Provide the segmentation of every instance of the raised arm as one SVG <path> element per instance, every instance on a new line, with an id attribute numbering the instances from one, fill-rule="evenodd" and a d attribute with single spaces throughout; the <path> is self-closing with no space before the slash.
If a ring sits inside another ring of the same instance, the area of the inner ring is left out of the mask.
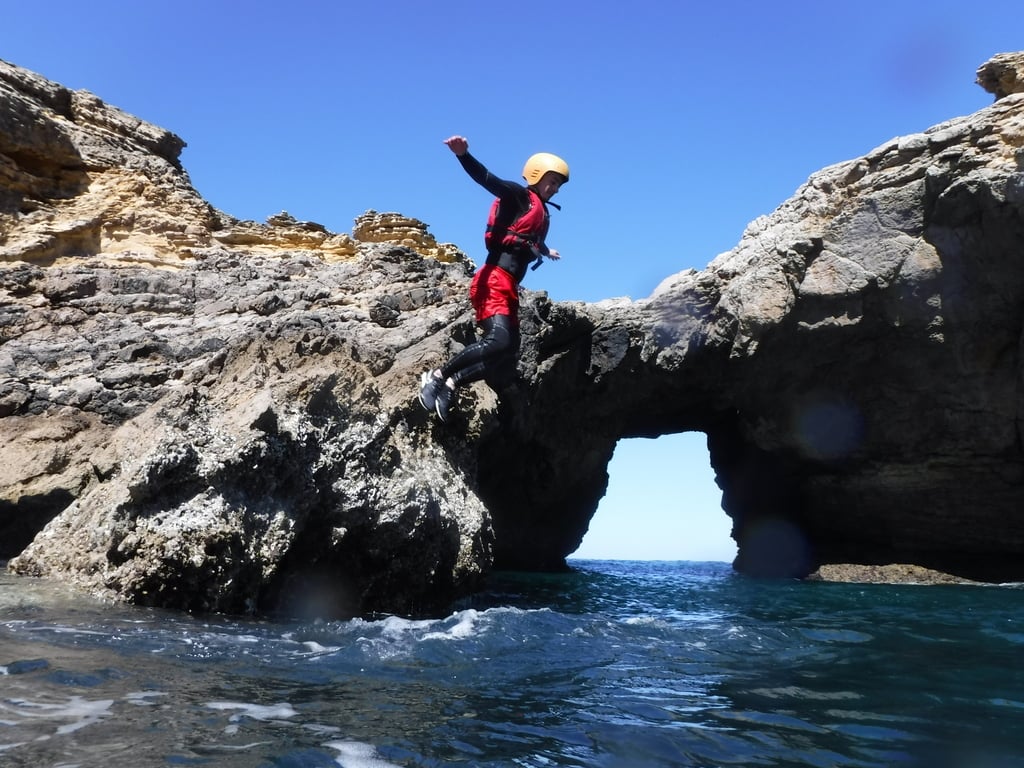
<path id="1" fill-rule="evenodd" d="M 468 149 L 469 145 L 466 138 L 459 136 L 453 136 L 443 141 L 457 157 L 460 163 L 469 176 L 489 192 L 499 198 L 510 198 L 525 195 L 525 187 L 517 182 L 504 180 L 499 178 L 487 170 L 483 164 L 469 153 Z"/>

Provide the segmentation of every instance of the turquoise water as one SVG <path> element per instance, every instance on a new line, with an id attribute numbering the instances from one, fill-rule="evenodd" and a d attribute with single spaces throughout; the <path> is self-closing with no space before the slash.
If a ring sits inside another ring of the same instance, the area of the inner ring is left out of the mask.
<path id="1" fill-rule="evenodd" d="M 725 563 L 574 561 L 575 573 L 555 575 L 498 574 L 488 589 L 441 619 L 287 623 L 185 615 L 100 604 L 44 582 L 0 576 L 0 766 L 342 766 L 349 768 L 400 766 L 927 766 L 958 768 L 1024 765 L 1024 590 L 1015 586 L 880 586 L 754 581 L 735 575 Z"/>

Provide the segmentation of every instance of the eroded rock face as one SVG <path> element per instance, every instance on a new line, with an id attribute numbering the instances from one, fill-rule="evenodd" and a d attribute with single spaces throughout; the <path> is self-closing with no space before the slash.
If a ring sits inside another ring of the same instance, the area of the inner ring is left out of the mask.
<path id="1" fill-rule="evenodd" d="M 527 369 L 541 382 L 531 411 L 556 439 L 532 430 L 521 444 L 543 458 L 486 498 L 494 516 L 498 556 L 526 566 L 549 539 L 549 563 L 577 543 L 593 508 L 585 493 L 601 487 L 603 462 L 617 438 L 696 430 L 706 432 L 714 469 L 740 550 L 734 566 L 747 573 L 802 576 L 823 563 L 911 563 L 978 579 L 1015 580 L 1022 577 L 1024 477 L 1019 426 L 1024 275 L 1019 255 L 1024 229 L 1024 94 L 1007 94 L 987 109 L 884 144 L 863 157 L 818 171 L 777 211 L 750 224 L 738 246 L 700 270 L 669 276 L 650 298 L 622 306 L 555 307 Z M 500 499 L 515 492 L 528 494 L 518 515 L 503 513 Z"/>
<path id="2" fill-rule="evenodd" d="M 20 307 L 11 322 L 19 332 L 0 348 L 0 366 L 19 377 L 5 380 L 0 436 L 5 445 L 5 520 L 61 512 L 37 538 L 4 536 L 5 556 L 17 555 L 11 566 L 22 573 L 58 575 L 144 603 L 203 610 L 292 610 L 312 597 L 340 612 L 434 610 L 478 578 L 491 563 L 491 527 L 482 505 L 427 427 L 426 415 L 408 395 L 425 357 L 443 354 L 432 335 L 457 321 L 464 310 L 453 294 L 463 288 L 466 264 L 445 265 L 402 249 L 378 246 L 345 264 L 328 265 L 306 256 L 211 256 L 175 272 L 119 265 L 9 269 L 7 291 L 34 297 L 41 307 Z M 425 309 L 422 322 L 393 323 L 395 313 Z"/>
<path id="3" fill-rule="evenodd" d="M 779 210 L 750 224 L 739 245 L 704 269 L 669 276 L 650 298 L 586 304 L 550 302 L 543 293 L 524 292 L 522 380 L 499 394 L 479 383 L 466 390 L 452 423 L 440 427 L 416 403 L 416 377 L 473 337 L 465 293 L 473 267 L 456 247 L 435 242 L 420 221 L 368 211 L 349 237 L 280 213 L 263 224 L 235 221 L 200 200 L 176 160 L 181 140 L 81 94 L 0 62 L 0 359 L 0 554 L 16 572 L 59 577 L 136 602 L 195 610 L 272 611 L 325 615 L 432 612 L 473 589 L 492 568 L 558 569 L 580 542 L 607 484 L 607 466 L 618 439 L 695 430 L 704 431 L 745 573 L 801 576 L 826 563 L 907 563 L 980 579 L 1024 578 L 1024 460 L 1019 429 L 1024 280 L 1019 254 L 1024 235 L 1024 96 L 1006 85 L 1019 53 L 980 68 L 978 81 L 999 83 L 995 104 L 816 173 Z"/>
<path id="4" fill-rule="evenodd" d="M 983 111 L 889 143 L 862 158 L 820 172 L 773 216 L 753 224 L 737 249 L 708 267 L 719 274 L 734 274 L 719 303 L 733 306 L 737 329 L 730 355 L 739 362 L 730 375 L 760 385 L 736 397 L 738 446 L 727 437 L 723 455 L 715 447 L 722 435 L 712 434 L 712 454 L 723 470 L 725 502 L 740 527 L 740 566 L 759 570 L 764 560 L 778 562 L 777 552 L 792 545 L 794 562 L 910 562 L 979 578 L 1017 578 L 1022 532 L 1019 514 L 1022 486 L 1019 424 L 1022 273 L 1018 250 L 1024 230 L 1024 177 L 1021 173 L 1024 120 L 1021 95 L 1011 95 Z M 736 450 L 757 472 L 772 471 L 776 499 L 731 498 L 731 494 L 763 494 L 763 487 L 747 487 L 728 457 Z"/>
<path id="5" fill-rule="evenodd" d="M 997 54 L 978 69 L 976 82 L 987 91 L 993 94 L 997 100 L 1012 94 L 1024 93 L 1024 53 L 1020 52 Z"/>
<path id="6" fill-rule="evenodd" d="M 457 247 L 437 243 L 422 223 L 396 214 L 360 216 L 356 238 L 280 213 L 263 224 L 237 221 L 212 209 L 196 194 L 176 160 L 182 141 L 81 93 L 72 93 L 25 71 L 0 62 L 0 168 L 3 172 L 0 297 L 0 434 L 5 460 L 0 470 L 0 554 L 17 572 L 55 576 L 140 603 L 199 610 L 309 612 L 338 615 L 375 611 L 428 612 L 472 588 L 492 565 L 493 529 L 463 464 L 453 462 L 411 395 L 420 369 L 446 354 L 466 324 L 465 284 L 472 267 Z"/>

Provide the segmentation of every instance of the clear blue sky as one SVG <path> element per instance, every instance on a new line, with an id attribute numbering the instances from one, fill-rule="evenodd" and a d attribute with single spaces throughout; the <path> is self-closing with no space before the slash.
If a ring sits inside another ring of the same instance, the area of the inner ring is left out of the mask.
<path id="1" fill-rule="evenodd" d="M 630 0 L 521 0 L 514 2 L 243 2 L 220 0 L 54 0 L 5 4 L 0 25 L 0 57 L 72 88 L 90 90 L 105 101 L 178 134 L 189 144 L 181 157 L 197 190 L 214 205 L 237 218 L 261 220 L 282 210 L 344 233 L 364 210 L 395 211 L 424 220 L 433 234 L 479 258 L 489 196 L 466 177 L 441 141 L 456 132 L 469 138 L 471 151 L 498 175 L 517 179 L 525 157 L 536 151 L 553 151 L 569 161 L 573 178 L 558 195 L 549 242 L 564 258 L 529 274 L 525 285 L 564 301 L 647 296 L 662 278 L 688 267 L 703 268 L 715 255 L 735 247 L 747 222 L 781 205 L 813 171 L 866 153 L 894 136 L 909 134 L 984 107 L 993 99 L 974 83 L 974 70 L 994 54 L 1023 48 L 1021 0 L 991 0 L 977 7 L 951 0 L 862 0 L 858 3 Z M 730 560 L 735 552 L 701 434 L 622 442 L 610 467 L 611 486 L 577 557 Z"/>

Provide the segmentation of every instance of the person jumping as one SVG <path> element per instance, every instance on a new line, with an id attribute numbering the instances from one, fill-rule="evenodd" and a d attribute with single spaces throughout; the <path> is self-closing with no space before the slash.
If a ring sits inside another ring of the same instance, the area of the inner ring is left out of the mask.
<path id="1" fill-rule="evenodd" d="M 442 367 L 422 374 L 419 400 L 426 410 L 435 411 L 442 421 L 447 419 L 457 387 L 483 379 L 496 391 L 515 378 L 520 344 L 519 315 L 519 286 L 530 263 L 537 267 L 544 258 L 555 260 L 560 258 L 558 251 L 547 247 L 545 241 L 549 224 L 548 204 L 559 207 L 549 201 L 569 179 L 569 166 L 559 157 L 549 153 L 537 153 L 528 158 L 522 172 L 526 185 L 497 178 L 469 153 L 467 139 L 455 135 L 444 142 L 455 155 L 470 177 L 496 197 L 492 205 L 485 234 L 487 257 L 472 279 L 469 294 L 476 321 L 483 333 L 482 337 L 466 347 Z"/>

